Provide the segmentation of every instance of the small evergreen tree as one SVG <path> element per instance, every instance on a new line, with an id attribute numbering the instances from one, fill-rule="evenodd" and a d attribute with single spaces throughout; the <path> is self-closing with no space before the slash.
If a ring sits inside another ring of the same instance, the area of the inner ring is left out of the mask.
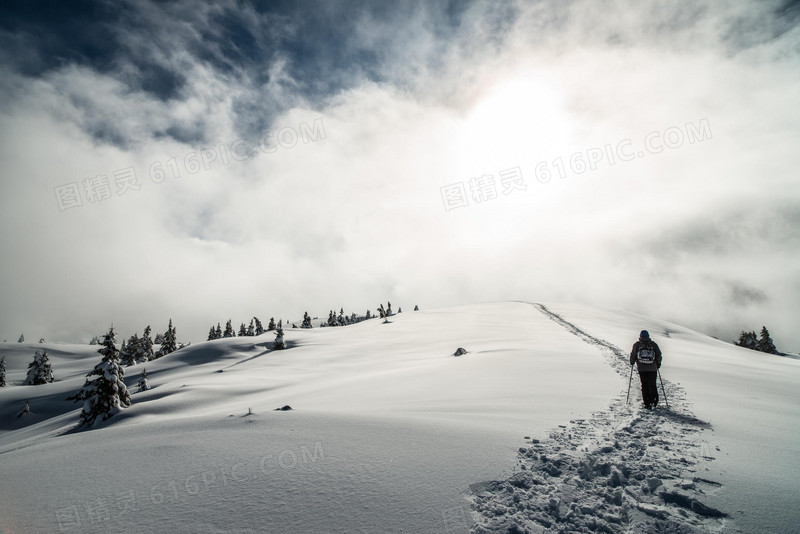
<path id="1" fill-rule="evenodd" d="M 6 385 L 6 360 L 4 355 L 0 360 L 0 387 L 5 387 Z"/>
<path id="2" fill-rule="evenodd" d="M 244 323 L 241 323 L 238 335 L 240 337 L 246 336 L 247 334 L 247 332 L 246 327 Z"/>
<path id="3" fill-rule="evenodd" d="M 262 322 L 256 317 L 254 317 L 255 325 L 255 335 L 258 336 L 262 335 L 265 331 Z"/>
<path id="4" fill-rule="evenodd" d="M 419 309 L 418 305 L 415 305 L 414 310 L 415 311 L 419 311 Z"/>
<path id="5" fill-rule="evenodd" d="M 398 309 L 398 313 L 397 311 L 398 314 L 402 313 L 402 309 L 400 306 Z"/>
<path id="6" fill-rule="evenodd" d="M 18 343 L 23 343 L 25 341 L 24 336 L 24 334 L 21 334 L 18 340 Z"/>
<path id="7" fill-rule="evenodd" d="M 140 379 L 137 385 L 139 389 L 137 390 L 141 391 L 145 391 L 149 389 L 150 389 L 147 379 L 147 374 L 146 369 L 143 369 L 141 375 Z"/>
<path id="8" fill-rule="evenodd" d="M 392 316 L 393 314 L 391 304 L 390 302 L 387 302 L 386 316 Z"/>
<path id="9" fill-rule="evenodd" d="M 304 312 L 304 316 L 302 324 L 301 323 L 301 328 L 305 328 L 308 329 L 312 328 L 311 318 L 307 312 Z"/>
<path id="10" fill-rule="evenodd" d="M 103 358 L 87 376 L 84 386 L 73 396 L 66 399 L 76 402 L 84 401 L 79 427 L 91 427 L 99 416 L 104 421 L 121 412 L 123 408 L 130 406 L 131 402 L 130 396 L 123 381 L 124 375 L 124 369 L 120 364 L 118 356 L 119 352 L 115 345 L 115 334 L 112 326 L 105 336 L 102 346 L 98 351 Z"/>
<path id="11" fill-rule="evenodd" d="M 232 323 L 231 319 L 229 319 L 226 324 L 225 330 L 223 336 L 225 338 L 235 337 L 235 331 L 233 330 Z"/>
<path id="12" fill-rule="evenodd" d="M 223 333 L 219 322 L 215 330 L 215 339 L 220 339 L 223 337 Z"/>
<path id="13" fill-rule="evenodd" d="M 385 310 L 383 305 L 382 302 L 377 310 L 380 318 L 386 318 L 387 316 L 386 310 Z"/>
<path id="14" fill-rule="evenodd" d="M 286 348 L 283 331 L 281 327 L 278 327 L 276 331 L 276 336 L 275 340 L 273 344 L 273 350 L 281 350 Z"/>
<path id="15" fill-rule="evenodd" d="M 25 383 L 29 385 L 37 385 L 54 382 L 54 374 L 46 352 L 46 350 L 42 351 L 37 350 L 34 356 L 34 360 L 29 364 L 27 377 Z"/>
<path id="16" fill-rule="evenodd" d="M 163 337 L 160 350 L 156 354 L 156 358 L 160 358 L 177 350 L 176 330 L 173 326 L 172 321 L 170 318 L 168 328 Z"/>
<path id="17" fill-rule="evenodd" d="M 217 339 L 216 336 L 216 334 L 214 326 L 212 325 L 209 331 L 208 338 L 207 336 L 207 341 L 209 341 Z"/>
<path id="18" fill-rule="evenodd" d="M 139 347 L 141 340 L 135 332 L 128 340 L 127 345 L 123 340 L 123 344 L 120 350 L 120 363 L 124 366 L 130 366 L 140 362 L 138 360 Z"/>
<path id="19" fill-rule="evenodd" d="M 145 329 L 141 338 L 139 338 L 135 355 L 135 363 L 143 363 L 155 359 L 155 355 L 153 349 L 153 341 L 150 336 L 151 332 L 151 328 L 148 324 Z"/>
<path id="20" fill-rule="evenodd" d="M 771 354 L 775 354 L 778 352 L 776 347 L 773 342 L 768 331 L 765 326 L 762 326 L 762 329 L 760 333 L 760 337 L 758 342 L 757 347 L 759 351 Z"/>
<path id="21" fill-rule="evenodd" d="M 120 350 L 120 365 L 127 366 L 132 365 L 133 361 L 132 357 L 128 352 L 127 344 L 125 340 L 123 340 Z"/>
<path id="22" fill-rule="evenodd" d="M 272 331 L 276 330 L 276 324 L 274 320 L 274 318 L 270 318 L 270 320 L 268 326 L 268 331 Z"/>
<path id="23" fill-rule="evenodd" d="M 247 336 L 255 336 L 255 323 L 254 318 L 251 320 L 247 330 Z"/>
<path id="24" fill-rule="evenodd" d="M 101 341 L 98 336 L 94 336 L 90 341 L 89 345 L 96 345 L 100 344 Z"/>
<path id="25" fill-rule="evenodd" d="M 371 312 L 372 311 L 368 309 L 366 312 L 365 317 L 368 320 L 372 318 Z"/>
<path id="26" fill-rule="evenodd" d="M 758 341 L 755 332 L 748 332 L 742 331 L 739 337 L 739 339 L 735 344 L 739 346 L 753 350 L 758 350 Z"/>

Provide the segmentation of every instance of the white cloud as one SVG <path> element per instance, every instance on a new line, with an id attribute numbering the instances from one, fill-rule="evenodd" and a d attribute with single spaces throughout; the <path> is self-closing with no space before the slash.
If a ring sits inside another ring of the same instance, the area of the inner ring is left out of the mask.
<path id="1" fill-rule="evenodd" d="M 292 80 L 279 54 L 271 65 L 273 85 L 258 87 L 247 72 L 225 73 L 176 49 L 168 59 L 185 70 L 187 82 L 180 100 L 166 100 L 123 86 L 115 76 L 70 66 L 37 80 L 17 80 L 18 91 L 0 119 L 3 167 L 2 224 L 15 230 L 3 233 L 2 312 L 3 336 L 29 335 L 68 339 L 97 333 L 113 320 L 125 336 L 149 323 L 160 332 L 172 316 L 183 339 L 202 340 L 210 324 L 232 318 L 237 324 L 253 316 L 298 319 L 304 311 L 323 315 L 331 306 L 361 312 L 387 298 L 405 308 L 497 299 L 581 300 L 650 313 L 721 334 L 768 325 L 779 346 L 796 351 L 800 340 L 791 328 L 799 291 L 793 253 L 783 244 L 797 237 L 785 206 L 796 205 L 797 133 L 795 29 L 771 41 L 751 27 L 741 35 L 731 32 L 731 20 L 750 20 L 754 8 L 745 2 L 726 9 L 705 3 L 688 17 L 677 9 L 577 2 L 566 8 L 521 3 L 515 24 L 486 21 L 477 7 L 441 37 L 433 15 L 417 12 L 400 32 L 408 43 L 392 41 L 381 53 L 384 83 L 365 81 L 315 104 L 291 93 Z M 230 147 L 247 121 L 250 135 L 265 121 L 260 113 L 275 119 L 261 134 L 323 121 L 325 137 L 223 165 L 219 144 Z M 129 167 L 135 167 L 142 189 L 70 210 L 58 212 L 53 187 Z M 447 212 L 439 188 L 489 174 L 517 166 L 522 167 L 528 189 Z M 629 138 L 635 153 L 649 134 L 703 120 L 711 126 L 712 138 L 611 165 L 606 148 Z M 759 206 L 758 232 L 743 232 L 740 241 L 708 231 L 702 220 L 724 227 L 747 205 Z M 570 156 L 594 148 L 603 152 L 596 171 L 570 172 Z M 186 157 L 215 146 L 219 159 L 195 174 L 185 172 Z M 132 141 L 121 149 L 102 144 L 89 134 L 104 128 Z M 385 26 L 371 20 L 359 26 L 361 37 L 380 43 Z M 157 134 L 177 125 L 197 131 L 183 142 Z M 535 169 L 544 161 L 554 178 L 547 184 L 537 183 Z M 169 177 L 153 184 L 147 172 L 155 162 Z M 692 235 L 706 235 L 705 249 L 692 244 Z"/>

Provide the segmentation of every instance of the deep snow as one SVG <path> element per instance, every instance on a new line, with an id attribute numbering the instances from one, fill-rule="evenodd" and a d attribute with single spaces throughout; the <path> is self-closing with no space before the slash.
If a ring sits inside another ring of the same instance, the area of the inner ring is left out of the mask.
<path id="1" fill-rule="evenodd" d="M 68 433 L 78 420 L 78 406 L 63 400 L 81 387 L 85 375 L 99 360 L 98 347 L 46 345 L 57 382 L 39 386 L 18 386 L 38 344 L 1 344 L 9 366 L 9 387 L 0 389 L 0 524 L 3 532 L 104 532 L 121 525 L 122 531 L 225 532 L 466 532 L 480 529 L 488 520 L 515 521 L 513 509 L 490 518 L 479 500 L 491 498 L 493 488 L 521 473 L 542 473 L 541 453 L 559 445 L 566 455 L 597 445 L 629 425 L 637 441 L 670 475 L 663 485 L 683 495 L 702 494 L 702 504 L 727 514 L 725 518 L 700 517 L 701 524 L 729 531 L 789 532 L 798 521 L 798 464 L 791 451 L 798 438 L 800 362 L 747 351 L 675 325 L 627 313 L 572 305 L 547 304 L 547 309 L 607 346 L 592 344 L 530 303 L 506 302 L 398 314 L 386 325 L 379 318 L 349 327 L 286 331 L 287 351 L 269 351 L 274 334 L 197 343 L 154 362 L 125 368 L 134 405 L 93 431 Z M 641 328 L 648 328 L 664 350 L 667 393 L 676 395 L 673 414 L 642 413 L 638 404 L 623 405 L 627 379 L 609 346 L 627 351 Z M 680 514 L 688 508 L 655 495 L 640 496 L 646 518 Z M 683 449 L 666 452 L 640 438 L 647 423 Z M 529 491 L 528 503 L 550 502 L 550 492 Z M 628 465 L 628 476 L 642 470 L 620 452 L 614 461 Z M 143 366 L 152 390 L 135 392 Z M 678 470 L 672 456 L 686 458 L 690 465 Z M 29 399 L 32 414 L 15 417 Z M 468 349 L 464 356 L 452 356 L 458 346 Z M 292 411 L 273 411 L 288 404 Z"/>

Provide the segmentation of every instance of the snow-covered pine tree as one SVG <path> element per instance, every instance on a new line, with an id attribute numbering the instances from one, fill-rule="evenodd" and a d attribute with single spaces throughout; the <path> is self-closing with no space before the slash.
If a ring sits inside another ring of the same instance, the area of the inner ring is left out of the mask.
<path id="1" fill-rule="evenodd" d="M 273 350 L 281 350 L 286 348 L 284 337 L 283 329 L 279 326 L 276 331 L 276 336 L 275 340 L 273 344 Z"/>
<path id="2" fill-rule="evenodd" d="M 98 336 L 94 336 L 90 341 L 89 345 L 96 345 L 100 344 L 101 341 Z"/>
<path id="3" fill-rule="evenodd" d="M 414 311 L 419 311 L 419 309 L 418 305 L 415 305 L 413 312 Z"/>
<path id="4" fill-rule="evenodd" d="M 25 340 L 24 335 L 25 334 L 21 334 L 18 340 L 18 343 L 24 343 Z"/>
<path id="5" fill-rule="evenodd" d="M 5 356 L 3 356 L 0 360 L 0 387 L 5 387 L 6 385 L 6 363 Z"/>
<path id="6" fill-rule="evenodd" d="M 247 334 L 247 332 L 246 327 L 244 323 L 241 323 L 238 335 L 240 337 L 246 336 Z"/>
<path id="7" fill-rule="evenodd" d="M 76 402 L 84 401 L 79 428 L 90 428 L 99 416 L 104 421 L 121 412 L 123 408 L 130 406 L 131 402 L 130 395 L 123 381 L 124 375 L 124 370 L 119 361 L 119 352 L 115 345 L 115 334 L 112 326 L 105 336 L 102 347 L 97 351 L 102 355 L 102 359 L 88 375 L 82 388 L 73 396 L 66 399 Z"/>
<path id="8" fill-rule="evenodd" d="M 746 332 L 742 331 L 741 330 L 738 340 L 733 343 L 737 346 L 745 347 L 744 346 L 744 345 L 746 337 Z"/>
<path id="9" fill-rule="evenodd" d="M 54 382 L 54 375 L 51 364 L 47 355 L 46 350 L 41 351 L 37 350 L 34 356 L 34 360 L 28 365 L 28 372 L 25 383 L 29 385 L 37 385 Z"/>
<path id="10" fill-rule="evenodd" d="M 392 316 L 393 314 L 391 304 L 390 302 L 387 302 L 387 306 L 386 313 L 387 316 Z"/>
<path id="11" fill-rule="evenodd" d="M 386 311 L 383 306 L 382 302 L 377 310 L 380 318 L 386 318 Z"/>
<path id="12" fill-rule="evenodd" d="M 135 355 L 135 363 L 144 363 L 154 359 L 155 355 L 153 349 L 153 341 L 150 336 L 151 334 L 151 328 L 148 324 L 145 329 L 141 338 L 139 338 Z"/>
<path id="13" fill-rule="evenodd" d="M 170 318 L 167 331 L 164 333 L 161 346 L 161 347 L 154 357 L 159 358 L 175 351 L 178 349 L 176 338 L 176 330 L 173 326 L 172 321 Z"/>
<path id="14" fill-rule="evenodd" d="M 278 323 L 277 328 L 279 331 L 280 329 L 282 334 L 282 326 L 283 322 L 281 318 Z"/>
<path id="15" fill-rule="evenodd" d="M 372 311 L 368 309 L 366 312 L 365 316 L 365 320 L 366 319 L 368 320 L 372 318 L 371 312 Z"/>
<path id="16" fill-rule="evenodd" d="M 255 323 L 254 318 L 251 320 L 247 330 L 247 336 L 255 336 Z"/>
<path id="17" fill-rule="evenodd" d="M 212 325 L 209 331 L 208 338 L 207 336 L 207 341 L 215 340 L 216 339 L 216 335 L 214 326 Z"/>
<path id="18" fill-rule="evenodd" d="M 124 339 L 120 348 L 120 365 L 127 366 L 132 365 L 133 361 L 131 356 L 128 352 L 127 344 Z"/>
<path id="19" fill-rule="evenodd" d="M 762 329 L 760 333 L 760 337 L 758 342 L 757 347 L 759 351 L 771 354 L 775 354 L 778 352 L 776 347 L 773 342 L 768 331 L 765 326 L 762 326 Z"/>
<path id="20" fill-rule="evenodd" d="M 255 325 L 255 335 L 258 336 L 262 335 L 265 331 L 262 322 L 256 317 L 254 317 Z"/>
<path id="21" fill-rule="evenodd" d="M 274 318 L 270 318 L 270 320 L 268 324 L 268 331 L 272 331 L 276 330 L 276 324 L 274 320 Z"/>
<path id="22" fill-rule="evenodd" d="M 223 337 L 226 338 L 235 337 L 235 332 L 233 329 L 232 325 L 232 321 L 233 320 L 229 319 L 226 324 L 225 331 L 224 329 Z"/>
<path id="23" fill-rule="evenodd" d="M 758 341 L 755 332 L 748 332 L 742 331 L 740 335 L 739 340 L 735 344 L 739 346 L 753 350 L 758 350 Z"/>
<path id="24" fill-rule="evenodd" d="M 220 324 L 219 322 L 215 330 L 215 339 L 221 339 L 223 336 L 222 330 L 220 326 Z"/>
<path id="25" fill-rule="evenodd" d="M 400 306 L 398 309 L 398 313 L 397 311 L 398 314 L 402 313 L 402 309 Z"/>
<path id="26" fill-rule="evenodd" d="M 124 341 L 120 351 L 120 363 L 124 366 L 130 366 L 140 362 L 137 361 L 139 346 L 141 341 L 136 332 L 127 340 L 127 345 Z"/>
<path id="27" fill-rule="evenodd" d="M 139 392 L 140 391 L 145 391 L 149 389 L 150 389 L 147 379 L 147 373 L 145 368 L 143 368 L 140 378 L 140 379 L 137 384 Z"/>
<path id="28" fill-rule="evenodd" d="M 301 323 L 301 328 L 309 329 L 312 328 L 311 318 L 307 312 L 304 312 L 304 316 L 302 324 Z"/>

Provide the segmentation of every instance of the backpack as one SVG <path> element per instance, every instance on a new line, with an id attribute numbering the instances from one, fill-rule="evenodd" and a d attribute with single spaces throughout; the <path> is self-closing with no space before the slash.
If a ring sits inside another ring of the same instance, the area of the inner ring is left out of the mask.
<path id="1" fill-rule="evenodd" d="M 655 348 L 651 343 L 642 343 L 638 351 L 637 358 L 639 362 L 646 365 L 655 363 L 656 359 L 656 355 Z"/>

